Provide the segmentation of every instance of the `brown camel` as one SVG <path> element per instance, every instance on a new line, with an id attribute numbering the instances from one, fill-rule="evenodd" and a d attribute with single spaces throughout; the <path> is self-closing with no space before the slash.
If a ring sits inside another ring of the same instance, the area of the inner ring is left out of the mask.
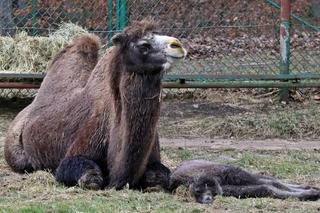
<path id="1" fill-rule="evenodd" d="M 92 35 L 86 35 L 79 38 L 60 52 L 54 59 L 49 68 L 46 76 L 36 97 L 32 103 L 17 115 L 8 131 L 5 143 L 5 159 L 12 169 L 17 172 L 30 172 L 43 169 L 48 169 L 54 172 L 57 180 L 67 185 L 79 185 L 86 188 L 99 189 L 106 185 L 120 189 L 128 183 L 131 188 L 142 187 L 138 184 L 148 182 L 142 180 L 146 171 L 160 171 L 164 177 L 168 177 L 170 172 L 160 161 L 159 141 L 156 129 L 160 111 L 160 102 L 161 80 L 165 71 L 169 69 L 171 65 L 185 57 L 186 52 L 178 39 L 156 33 L 156 25 L 151 21 L 144 20 L 126 28 L 123 32 L 113 36 L 113 46 L 97 63 L 100 44 L 99 39 Z M 166 187 L 168 178 L 164 178 L 162 185 Z"/>

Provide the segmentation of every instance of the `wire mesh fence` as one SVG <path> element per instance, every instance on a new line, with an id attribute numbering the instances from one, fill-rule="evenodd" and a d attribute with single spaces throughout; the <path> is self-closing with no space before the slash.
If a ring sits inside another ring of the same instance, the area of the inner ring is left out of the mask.
<path id="1" fill-rule="evenodd" d="M 255 0 L 251 1 L 239 0 L 226 1 L 222 0 L 102 0 L 95 1 L 65 0 L 2 0 L 0 4 L 0 32 L 2 36 L 15 36 L 17 32 L 25 31 L 32 36 L 47 36 L 56 29 L 63 22 L 73 22 L 97 34 L 106 42 L 115 33 L 131 22 L 140 20 L 146 17 L 152 17 L 159 22 L 163 32 L 180 38 L 187 47 L 189 53 L 186 61 L 172 70 L 171 75 L 166 77 L 166 81 L 174 81 L 187 75 L 192 75 L 189 80 L 204 82 L 213 81 L 228 82 L 224 84 L 236 83 L 240 81 L 255 81 L 259 83 L 268 80 L 275 80 L 275 76 L 279 76 L 280 46 L 279 38 L 280 16 L 280 1 L 264 0 Z M 290 74 L 296 75 L 293 79 L 304 78 L 309 79 L 310 74 L 317 76 L 320 70 L 320 49 L 319 18 L 314 14 L 313 1 L 292 0 L 292 20 Z M 314 76 L 313 80 L 319 78 Z"/>
<path id="2" fill-rule="evenodd" d="M 36 96 L 37 90 L 38 89 L 0 89 L 0 99 L 3 100 L 10 100 L 18 98 L 21 99 L 31 99 Z"/>
<path id="3" fill-rule="evenodd" d="M 189 51 L 188 60 L 172 73 L 177 74 L 223 74 L 230 73 L 253 74 L 273 73 L 277 71 L 278 62 L 277 39 L 278 35 L 277 30 L 277 24 L 278 12 L 269 8 L 268 9 L 269 16 L 253 18 L 249 15 L 258 9 L 244 1 L 217 1 L 214 3 L 211 1 L 176 1 L 160 1 L 154 0 L 148 1 L 136 0 L 128 7 L 129 21 L 140 20 L 147 16 L 153 16 L 161 23 L 162 29 L 165 33 L 172 34 L 181 38 L 187 46 Z"/>
<path id="4" fill-rule="evenodd" d="M 108 9 L 107 0 L 93 1 L 70 0 L 72 1 L 59 0 L 2 0 L 1 11 L 2 16 L 0 21 L 1 25 L 1 35 L 13 35 L 18 31 L 23 30 L 27 32 L 31 35 L 41 35 L 45 36 L 56 29 L 61 22 L 71 22 L 76 23 L 90 30 L 103 35 L 108 31 L 107 27 L 108 19 Z"/>
<path id="5" fill-rule="evenodd" d="M 301 73 L 319 73 L 320 69 L 320 16 L 315 17 L 317 9 L 320 11 L 320 2 L 317 1 L 306 1 L 305 3 L 302 1 L 292 1 L 291 5 L 292 9 L 292 15 L 291 50 L 291 59 L 290 70 L 292 74 Z M 317 5 L 314 4 L 318 2 Z"/>

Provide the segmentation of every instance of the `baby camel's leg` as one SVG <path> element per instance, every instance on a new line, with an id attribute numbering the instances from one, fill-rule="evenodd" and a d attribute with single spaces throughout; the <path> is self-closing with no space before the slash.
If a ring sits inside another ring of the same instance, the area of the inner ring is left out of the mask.
<path id="1" fill-rule="evenodd" d="M 295 192 L 293 191 L 299 192 L 310 189 L 320 190 L 319 188 L 315 187 L 313 187 L 306 185 L 290 184 L 284 183 L 280 181 L 275 178 L 267 176 L 260 176 L 259 178 L 259 182 L 262 184 L 271 185 L 279 189 L 289 191 Z"/>
<path id="2" fill-rule="evenodd" d="M 293 198 L 297 198 L 301 200 L 318 200 L 320 197 L 320 192 L 317 190 L 312 189 L 299 192 L 292 192 L 280 189 L 275 187 L 271 185 L 255 185 L 241 186 L 229 185 L 226 185 L 222 186 L 224 196 L 233 196 L 239 198 L 249 198 L 268 197 L 282 199 Z"/>
<path id="3" fill-rule="evenodd" d="M 320 192 L 320 188 L 318 187 L 307 185 L 301 184 L 303 185 L 296 184 L 292 184 L 282 183 L 288 187 L 293 188 L 295 190 L 302 190 L 300 189 L 305 190 L 312 189 L 319 190 Z"/>

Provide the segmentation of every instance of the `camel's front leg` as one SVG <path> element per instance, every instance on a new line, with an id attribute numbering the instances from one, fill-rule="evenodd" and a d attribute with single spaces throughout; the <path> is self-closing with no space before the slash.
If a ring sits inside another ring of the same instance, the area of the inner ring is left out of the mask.
<path id="1" fill-rule="evenodd" d="M 132 186 L 132 188 L 137 189 L 145 189 L 149 187 L 154 187 L 159 186 L 165 190 L 169 190 L 169 188 L 170 170 L 165 166 L 159 162 L 155 162 L 155 163 L 148 164 L 145 172 L 137 185 Z"/>
<path id="2" fill-rule="evenodd" d="M 104 179 L 100 167 L 93 161 L 86 158 L 82 156 L 77 156 L 73 157 L 67 157 L 62 160 L 58 168 L 57 168 L 55 176 L 58 182 L 60 182 L 68 186 L 73 186 L 78 184 L 80 187 L 95 190 L 102 189 L 104 185 Z"/>
<path id="3" fill-rule="evenodd" d="M 139 184 L 139 181 L 145 172 L 147 165 L 149 161 L 149 157 L 153 149 L 154 141 L 154 137 L 147 134 L 147 137 L 140 138 L 134 134 L 131 136 L 126 135 L 120 139 L 112 133 L 111 137 L 113 139 L 110 143 L 108 149 L 108 153 L 107 157 L 109 177 L 109 183 L 108 187 L 117 189 L 118 190 L 122 189 L 127 183 L 131 188 Z"/>
<path id="4" fill-rule="evenodd" d="M 170 189 L 169 188 L 169 181 L 171 172 L 170 169 L 161 163 L 160 152 L 160 147 L 158 134 L 156 134 L 154 147 L 149 158 L 149 161 L 147 165 L 146 170 L 140 180 L 137 186 L 133 186 L 133 188 L 144 189 L 148 187 L 160 186 L 161 187 L 166 190 Z"/>

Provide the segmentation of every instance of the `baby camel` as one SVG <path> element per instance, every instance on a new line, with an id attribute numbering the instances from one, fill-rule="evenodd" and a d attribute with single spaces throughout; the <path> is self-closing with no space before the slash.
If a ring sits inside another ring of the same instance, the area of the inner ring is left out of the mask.
<path id="1" fill-rule="evenodd" d="M 283 183 L 275 178 L 257 174 L 253 174 L 234 166 L 217 164 L 206 160 L 192 160 L 184 162 L 175 169 L 170 177 L 169 189 L 172 193 L 178 186 L 183 185 L 189 186 L 190 191 L 198 203 L 211 203 L 216 195 L 231 196 L 239 198 L 249 198 L 268 197 L 282 199 L 291 198 L 297 198 L 300 200 L 318 200 L 320 197 L 320 189 L 318 188 L 305 185 L 299 185 Z"/>

